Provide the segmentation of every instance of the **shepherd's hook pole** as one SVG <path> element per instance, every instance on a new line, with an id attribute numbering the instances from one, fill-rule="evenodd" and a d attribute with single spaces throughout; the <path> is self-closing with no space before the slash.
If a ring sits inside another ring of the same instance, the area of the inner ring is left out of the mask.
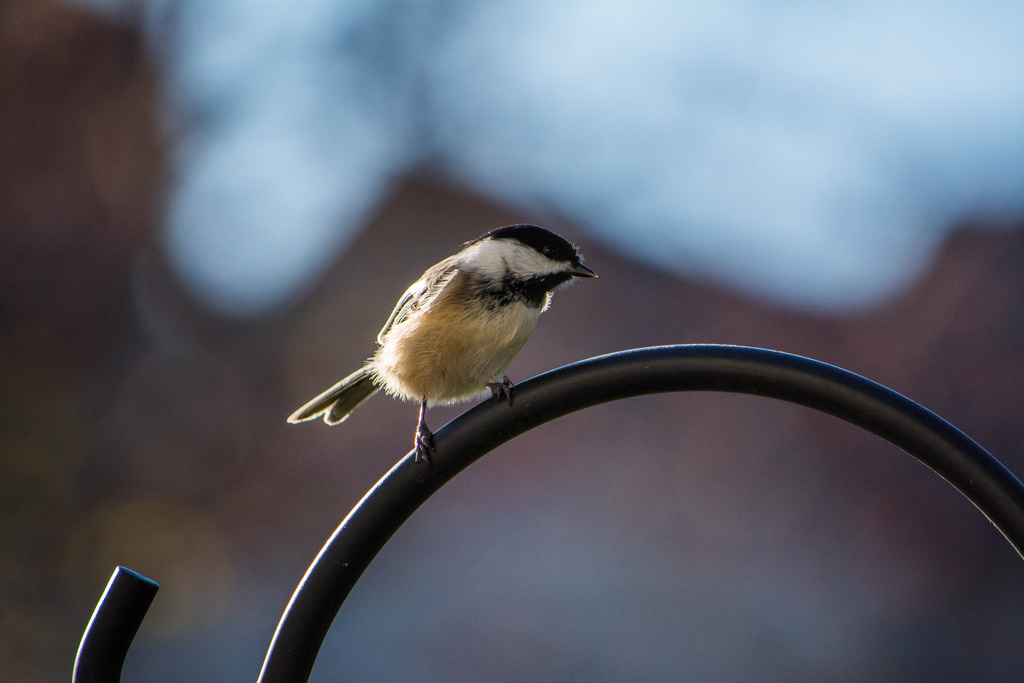
<path id="1" fill-rule="evenodd" d="M 298 683 L 307 681 L 324 638 L 340 606 L 366 567 L 396 530 L 432 493 L 481 456 L 527 430 L 572 412 L 606 402 L 647 394 L 684 391 L 721 391 L 765 396 L 807 406 L 843 419 L 885 439 L 914 456 L 950 483 L 980 509 L 1024 557 L 1024 486 L 988 452 L 955 427 L 922 406 L 881 385 L 840 368 L 803 357 L 756 348 L 712 345 L 686 345 L 636 349 L 594 358 L 557 369 L 516 385 L 513 405 L 491 399 L 476 406 L 435 432 L 436 451 L 432 454 L 432 468 L 414 462 L 414 453 L 408 454 L 365 495 L 329 539 L 296 589 L 273 638 L 259 680 L 263 683 Z"/>

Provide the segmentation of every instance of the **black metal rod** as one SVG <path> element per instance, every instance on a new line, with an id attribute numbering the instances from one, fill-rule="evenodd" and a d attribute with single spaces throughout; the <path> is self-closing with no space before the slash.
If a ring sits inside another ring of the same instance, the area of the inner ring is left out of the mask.
<path id="1" fill-rule="evenodd" d="M 324 546 L 295 591 L 273 638 L 259 680 L 264 683 L 291 683 L 307 681 L 326 633 L 345 598 L 373 558 L 404 521 L 446 482 L 490 450 L 524 432 L 561 416 L 598 404 L 646 394 L 682 391 L 718 391 L 759 395 L 808 406 L 864 428 L 908 452 L 943 477 L 979 508 L 1024 557 L 1024 486 L 991 455 L 957 428 L 923 407 L 881 385 L 837 367 L 795 355 L 754 348 L 713 345 L 686 345 L 637 349 L 589 359 L 548 372 L 515 386 L 512 406 L 492 400 L 478 404 L 436 432 L 432 467 L 414 463 L 412 452 L 392 468 L 351 511 Z"/>
<path id="2" fill-rule="evenodd" d="M 159 588 L 157 583 L 129 569 L 118 566 L 114 572 L 94 611 L 80 644 L 73 672 L 73 682 L 78 683 L 115 683 L 120 680 L 123 664 L 129 648 Z"/>

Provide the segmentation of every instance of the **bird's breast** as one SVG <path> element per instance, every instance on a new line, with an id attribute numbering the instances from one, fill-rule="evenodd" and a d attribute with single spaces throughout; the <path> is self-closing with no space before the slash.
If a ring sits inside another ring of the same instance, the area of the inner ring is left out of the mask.
<path id="1" fill-rule="evenodd" d="M 447 301 L 442 298 L 412 316 L 390 331 L 371 363 L 375 374 L 388 392 L 408 400 L 427 399 L 429 403 L 448 403 L 472 397 L 486 390 L 487 384 L 500 381 L 509 365 L 531 334 L 542 309 L 516 301 L 489 309 L 478 305 L 478 301 L 470 305 L 456 305 L 453 301 L 472 301 L 472 299 L 454 297 Z"/>

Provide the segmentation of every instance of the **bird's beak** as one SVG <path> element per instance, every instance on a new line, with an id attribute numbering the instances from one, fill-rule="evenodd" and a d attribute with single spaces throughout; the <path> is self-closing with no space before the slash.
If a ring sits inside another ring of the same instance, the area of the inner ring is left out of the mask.
<path id="1" fill-rule="evenodd" d="M 569 271 L 571 276 L 577 277 L 596 278 L 597 274 L 593 271 L 582 264 L 577 264 L 573 269 Z"/>

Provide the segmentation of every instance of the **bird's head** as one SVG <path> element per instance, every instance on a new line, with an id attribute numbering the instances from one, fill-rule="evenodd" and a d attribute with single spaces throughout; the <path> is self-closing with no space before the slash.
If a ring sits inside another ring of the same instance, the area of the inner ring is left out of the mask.
<path id="1" fill-rule="evenodd" d="M 464 252 L 466 266 L 474 270 L 482 277 L 497 281 L 512 279 L 523 281 L 535 280 L 544 282 L 548 291 L 560 284 L 573 278 L 597 276 L 594 272 L 582 264 L 579 252 L 570 242 L 550 231 L 534 225 L 513 225 L 496 229 L 468 244 Z"/>

